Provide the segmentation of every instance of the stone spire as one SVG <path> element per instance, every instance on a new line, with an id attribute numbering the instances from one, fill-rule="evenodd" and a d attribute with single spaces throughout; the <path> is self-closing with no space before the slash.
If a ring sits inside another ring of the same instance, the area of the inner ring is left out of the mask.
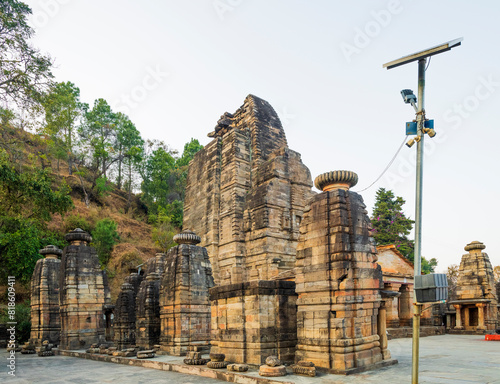
<path id="1" fill-rule="evenodd" d="M 33 344 L 37 346 L 41 346 L 43 341 L 47 340 L 52 344 L 58 345 L 60 340 L 60 332 L 61 328 L 59 299 L 60 269 L 61 261 L 59 258 L 62 254 L 62 250 L 53 245 L 48 245 L 38 252 L 46 258 L 38 260 L 36 264 L 31 282 L 31 333 L 30 337 Z"/>
<path id="2" fill-rule="evenodd" d="M 105 330 L 103 306 L 110 303 L 109 290 L 106 273 L 101 269 L 96 249 L 88 245 L 93 238 L 86 232 L 78 228 L 66 234 L 65 238 L 70 244 L 64 248 L 61 262 L 60 285 L 61 340 L 61 349 L 78 349 L 87 348 L 92 344 L 105 342 Z"/>
<path id="3" fill-rule="evenodd" d="M 136 326 L 136 345 L 148 349 L 152 348 L 160 343 L 161 326 L 160 325 L 160 310 L 159 301 L 161 280 L 159 274 L 155 272 L 151 272 L 147 276 L 141 283 L 136 299 L 137 305 L 136 315 L 137 319 Z"/>
<path id="4" fill-rule="evenodd" d="M 296 279 L 297 305 L 297 342 L 296 360 L 304 360 L 312 362 L 317 366 L 333 373 L 353 373 L 394 363 L 388 351 L 382 350 L 380 343 L 381 335 L 385 333 L 385 322 L 378 322 L 378 314 L 381 303 L 380 288 L 382 273 L 377 263 L 377 252 L 370 234 L 371 224 L 361 196 L 348 190 L 357 183 L 357 175 L 350 171 L 334 171 L 322 174 L 315 179 L 315 186 L 324 191 L 313 197 L 305 211 L 300 230 L 300 237 L 297 249 Z"/>
<path id="5" fill-rule="evenodd" d="M 136 293 L 133 285 L 125 281 L 121 286 L 121 289 L 115 305 L 114 322 L 114 335 L 113 340 L 116 347 L 120 350 L 126 348 L 134 347 L 136 340 L 135 334 L 136 332 Z"/>
<path id="6" fill-rule="evenodd" d="M 175 241 L 180 244 L 169 249 L 165 266 L 165 271 L 161 280 L 160 304 L 161 332 L 160 342 L 162 351 L 177 356 L 185 355 L 191 345 L 201 348 L 208 349 L 210 341 L 210 326 L 211 314 L 208 290 L 214 285 L 209 259 L 206 249 L 196 245 L 201 239 L 191 231 L 184 231 L 175 237 Z"/>

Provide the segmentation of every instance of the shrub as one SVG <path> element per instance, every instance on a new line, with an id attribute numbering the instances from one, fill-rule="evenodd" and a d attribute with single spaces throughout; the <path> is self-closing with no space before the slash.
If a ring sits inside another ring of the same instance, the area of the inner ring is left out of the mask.
<path id="1" fill-rule="evenodd" d="M 106 267 L 108 263 L 114 246 L 120 239 L 119 235 L 117 231 L 117 223 L 110 219 L 106 218 L 97 222 L 94 230 L 92 233 L 93 241 L 92 245 L 96 248 L 102 268 Z"/>
<path id="2" fill-rule="evenodd" d="M 85 231 L 89 233 L 92 233 L 94 229 L 94 226 L 85 218 L 78 214 L 76 215 L 70 215 L 64 219 L 64 225 L 65 233 L 67 233 L 77 228 L 80 228 Z"/>

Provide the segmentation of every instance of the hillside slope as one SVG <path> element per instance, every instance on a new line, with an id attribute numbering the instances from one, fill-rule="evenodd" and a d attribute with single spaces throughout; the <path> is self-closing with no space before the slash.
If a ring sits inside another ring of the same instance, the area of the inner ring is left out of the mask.
<path id="1" fill-rule="evenodd" d="M 138 196 L 132 195 L 130 207 L 128 208 L 128 194 L 111 183 L 107 192 L 99 195 L 91 192 L 91 182 L 75 174 L 69 175 L 67 162 L 51 157 L 46 138 L 4 125 L 0 125 L 0 150 L 3 149 L 8 153 L 12 163 L 21 170 L 29 165 L 34 165 L 48 170 L 54 181 L 54 187 L 66 183 L 71 187 L 71 198 L 75 207 L 62 216 L 58 214 L 52 215 L 52 219 L 48 224 L 48 229 L 56 232 L 62 236 L 70 230 L 75 222 L 82 221 L 87 222 L 92 228 L 100 219 L 109 218 L 116 222 L 120 240 L 114 247 L 107 268 L 111 287 L 112 299 L 115 300 L 124 277 L 128 274 L 128 269 L 139 265 L 160 251 L 154 244 L 151 237 L 152 227 L 146 221 L 147 215 L 146 208 Z M 89 205 L 85 205 L 85 193 L 88 197 Z M 80 172 L 85 174 L 85 169 L 79 167 Z"/>

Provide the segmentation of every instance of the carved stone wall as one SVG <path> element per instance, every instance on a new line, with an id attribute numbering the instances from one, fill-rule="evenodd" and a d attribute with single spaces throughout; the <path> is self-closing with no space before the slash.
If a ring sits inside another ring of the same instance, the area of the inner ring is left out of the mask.
<path id="1" fill-rule="evenodd" d="M 60 343 L 62 349 L 84 349 L 95 343 L 105 342 L 105 328 L 103 316 L 103 306 L 110 303 L 110 293 L 106 273 L 101 270 L 96 250 L 88 245 L 92 239 L 90 235 L 78 228 L 68 233 L 65 238 L 70 244 L 64 248 L 61 262 L 60 287 L 61 338 Z"/>
<path id="2" fill-rule="evenodd" d="M 189 166 L 184 215 L 184 227 L 191 229 L 201 237 L 201 246 L 207 248 L 213 270 L 215 283 L 219 285 L 238 283 L 254 280 L 269 280 L 281 271 L 293 268 L 301 218 L 306 201 L 311 195 L 312 182 L 309 170 L 303 165 L 299 154 L 289 149 L 281 123 L 276 113 L 269 103 L 251 94 L 234 114 L 224 113 L 211 135 L 215 139 L 199 152 Z"/>
<path id="3" fill-rule="evenodd" d="M 257 365 L 264 364 L 267 357 L 276 356 L 285 363 L 289 364 L 294 362 L 295 350 L 297 339 L 297 322 L 295 282 L 275 280 L 273 281 L 254 281 L 243 283 L 226 285 L 212 288 L 210 292 L 212 315 L 212 326 L 211 353 L 225 353 L 227 361 Z"/>
<path id="4" fill-rule="evenodd" d="M 61 325 L 60 322 L 59 291 L 60 269 L 61 261 L 58 257 L 62 256 L 62 251 L 53 245 L 49 245 L 39 252 L 46 257 L 38 260 L 35 267 L 31 282 L 31 330 L 30 341 L 36 346 L 41 346 L 43 341 L 47 339 L 50 344 L 59 345 Z"/>
<path id="5" fill-rule="evenodd" d="M 316 195 L 306 209 L 300 231 L 300 239 L 297 251 L 296 283 L 297 301 L 297 329 L 298 341 L 296 355 L 296 361 L 305 360 L 313 362 L 316 366 L 334 373 L 352 373 L 394 363 L 390 356 L 386 343 L 381 343 L 386 332 L 385 325 L 385 317 L 378 322 L 379 309 L 381 305 L 380 290 L 383 286 L 381 269 L 377 262 L 377 252 L 370 234 L 371 224 L 361 196 L 348 190 L 357 183 L 357 174 L 346 171 L 337 171 L 320 175 L 315 181 L 317 188 L 323 190 L 322 194 Z"/>
<path id="6" fill-rule="evenodd" d="M 201 239 L 191 231 L 185 230 L 173 238 L 179 245 L 169 249 L 166 258 L 165 271 L 162 277 L 160 292 L 160 305 L 161 333 L 160 342 L 162 351 L 172 355 L 185 355 L 191 345 L 208 351 L 210 339 L 210 305 L 208 291 L 214 284 L 209 259 L 206 249 L 196 245 Z"/>

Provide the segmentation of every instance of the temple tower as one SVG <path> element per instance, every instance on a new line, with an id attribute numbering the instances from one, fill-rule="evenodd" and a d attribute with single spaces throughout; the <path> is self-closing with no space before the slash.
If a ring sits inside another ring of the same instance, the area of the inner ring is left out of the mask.
<path id="1" fill-rule="evenodd" d="M 169 249 L 166 257 L 165 270 L 161 280 L 160 302 L 161 336 L 160 340 L 161 350 L 168 354 L 180 356 L 185 355 L 191 345 L 208 351 L 210 340 L 210 306 L 208 290 L 214 285 L 207 249 L 197 246 L 200 241 L 200 237 L 190 230 L 185 230 L 173 238 L 178 245 Z"/>
<path id="2" fill-rule="evenodd" d="M 385 308 L 383 318 L 378 319 L 381 298 L 382 272 L 377 263 L 377 252 L 370 234 L 371 224 L 361 196 L 348 190 L 357 183 L 357 174 L 349 171 L 333 171 L 318 176 L 315 181 L 316 187 L 323 191 L 312 199 L 306 209 L 300 229 L 300 238 L 297 250 L 296 289 L 298 295 L 297 304 L 297 332 L 298 338 L 296 360 L 306 360 L 314 363 L 317 367 L 333 373 L 349 374 L 394 363 L 384 345 L 381 346 L 381 335 L 385 336 Z"/>
<path id="3" fill-rule="evenodd" d="M 133 285 L 125 281 L 121 286 L 121 289 L 115 306 L 113 331 L 114 335 L 113 339 L 114 345 L 120 350 L 126 348 L 134 347 L 136 342 L 136 293 Z"/>
<path id="4" fill-rule="evenodd" d="M 70 244 L 64 248 L 62 255 L 60 281 L 61 345 L 61 349 L 84 349 L 95 343 L 105 342 L 105 330 L 103 306 L 110 303 L 110 295 L 106 273 L 101 269 L 95 248 L 88 246 L 92 239 L 90 235 L 79 228 L 66 234 L 65 238 Z"/>
<path id="5" fill-rule="evenodd" d="M 189 166 L 184 213 L 184 226 L 195 231 L 201 238 L 200 245 L 207 248 L 216 286 L 210 292 L 212 311 L 212 352 L 225 354 L 227 359 L 238 363 L 263 364 L 268 356 L 276 355 L 286 363 L 292 363 L 296 344 L 295 299 L 293 272 L 300 224 L 307 199 L 311 196 L 312 179 L 308 168 L 302 163 L 300 154 L 288 148 L 286 137 L 278 115 L 269 103 L 253 95 L 248 95 L 243 104 L 236 112 L 222 115 L 213 131 L 208 135 L 214 139 L 196 154 Z"/>
<path id="6" fill-rule="evenodd" d="M 147 349 L 151 349 L 160 343 L 161 326 L 160 323 L 160 308 L 159 303 L 161 279 L 159 274 L 155 272 L 150 272 L 144 280 L 142 281 L 137 294 L 136 303 L 137 307 L 136 314 L 136 345 Z"/>
<path id="7" fill-rule="evenodd" d="M 59 345 L 61 326 L 60 320 L 59 293 L 60 267 L 61 261 L 58 257 L 62 256 L 62 250 L 53 245 L 49 245 L 38 252 L 45 257 L 37 261 L 31 282 L 31 332 L 30 339 L 35 346 L 41 346 L 43 341 L 46 340 L 51 344 Z"/>

